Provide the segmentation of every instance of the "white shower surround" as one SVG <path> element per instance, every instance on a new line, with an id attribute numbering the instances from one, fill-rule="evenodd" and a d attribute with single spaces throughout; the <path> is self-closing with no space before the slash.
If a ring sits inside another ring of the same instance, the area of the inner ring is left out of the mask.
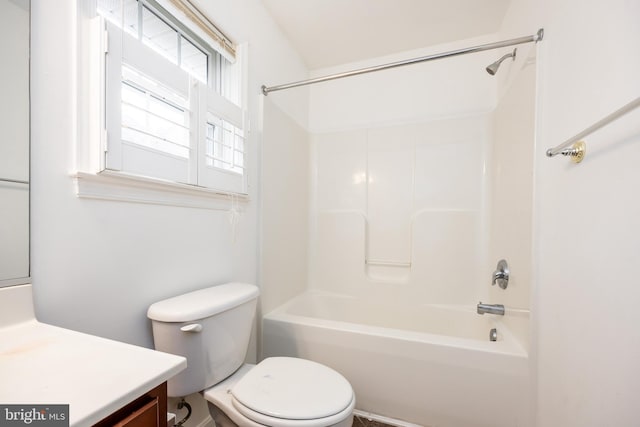
<path id="1" fill-rule="evenodd" d="M 526 424 L 528 414 L 528 355 L 503 323 L 495 316 L 478 316 L 472 306 L 455 306 L 420 304 L 396 304 L 318 292 L 307 292 L 293 299 L 265 316 L 263 322 L 264 356 L 294 356 L 314 360 L 332 367 L 344 375 L 354 387 L 358 410 L 426 426 L 469 427 L 509 427 Z M 498 342 L 489 342 L 489 329 L 498 328 Z"/>
<path id="2" fill-rule="evenodd" d="M 497 80 L 483 72 L 485 66 L 503 52 L 489 52 L 490 61 L 481 54 L 439 62 L 431 67 L 417 67 L 332 83 L 311 89 L 310 182 L 308 280 L 294 280 L 303 294 L 276 309 L 272 303 L 264 310 L 262 356 L 287 355 L 309 358 L 336 368 L 355 386 L 358 410 L 417 424 L 443 427 L 526 426 L 531 422 L 529 408 L 529 349 L 530 235 L 530 206 L 521 202 L 530 195 L 532 132 L 528 124 L 533 122 L 534 91 L 501 95 L 501 100 L 518 98 L 496 109 Z M 499 257 L 514 261 L 512 284 L 508 290 L 492 289 L 490 275 Z M 535 73 L 521 73 L 531 47 L 513 63 L 506 64 L 499 77 L 513 78 L 528 74 L 518 85 L 535 88 Z M 520 313 L 509 309 L 503 319 L 474 313 L 478 300 L 524 309 Z M 510 206 L 504 192 L 519 194 L 518 206 Z M 489 342 L 489 330 L 495 326 L 499 332 L 499 342 Z M 287 273 L 278 280 L 278 286 L 294 286 Z M 518 162 L 512 163 L 516 141 Z"/>
<path id="3" fill-rule="evenodd" d="M 375 295 L 381 301 L 397 300 L 418 301 L 436 304 L 470 304 L 489 297 L 490 280 L 481 281 L 478 277 L 488 277 L 487 262 L 490 186 L 487 162 L 491 154 L 492 116 L 488 113 L 395 125 L 312 135 L 312 161 L 313 165 L 309 277 L 309 289 L 369 298 Z"/>

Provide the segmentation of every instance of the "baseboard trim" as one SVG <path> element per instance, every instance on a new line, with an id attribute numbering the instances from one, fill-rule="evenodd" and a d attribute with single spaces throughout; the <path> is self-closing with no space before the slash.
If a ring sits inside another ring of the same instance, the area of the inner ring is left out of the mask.
<path id="1" fill-rule="evenodd" d="M 354 416 L 356 416 L 381 423 L 396 427 L 429 427 L 416 424 L 405 421 L 392 418 L 356 409 L 353 412 Z"/>

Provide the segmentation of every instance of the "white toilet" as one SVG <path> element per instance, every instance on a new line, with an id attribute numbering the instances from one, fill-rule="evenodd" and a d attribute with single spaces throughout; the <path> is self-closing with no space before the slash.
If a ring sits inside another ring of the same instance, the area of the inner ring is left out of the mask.
<path id="1" fill-rule="evenodd" d="M 187 369 L 168 381 L 168 396 L 179 397 L 202 391 L 213 418 L 219 427 L 238 425 L 242 427 L 325 427 L 329 426 L 348 427 L 352 426 L 355 398 L 351 385 L 343 376 L 326 366 L 304 359 L 285 357 L 268 358 L 256 365 L 244 364 L 259 293 L 257 286 L 241 283 L 229 283 L 196 291 L 158 302 L 150 306 L 147 315 L 152 321 L 155 348 L 161 351 L 187 357 Z"/>

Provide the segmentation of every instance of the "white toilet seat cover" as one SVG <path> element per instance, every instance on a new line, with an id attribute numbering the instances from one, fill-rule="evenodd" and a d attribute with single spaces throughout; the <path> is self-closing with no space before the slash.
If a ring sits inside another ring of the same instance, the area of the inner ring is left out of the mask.
<path id="1" fill-rule="evenodd" d="M 339 413 L 349 406 L 353 399 L 353 392 L 350 384 L 344 377 L 329 367 L 308 360 L 285 357 L 274 357 L 265 359 L 253 368 L 233 386 L 231 393 L 238 402 L 253 411 L 270 417 L 293 420 L 308 420 L 328 417 Z"/>

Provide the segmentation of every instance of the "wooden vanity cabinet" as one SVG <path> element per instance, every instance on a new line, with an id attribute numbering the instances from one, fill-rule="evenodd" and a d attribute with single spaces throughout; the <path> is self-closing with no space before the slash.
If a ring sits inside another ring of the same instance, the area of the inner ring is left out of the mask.
<path id="1" fill-rule="evenodd" d="M 165 382 L 146 393 L 94 425 L 96 427 L 105 427 L 109 426 L 126 427 L 167 427 L 167 383 Z"/>

